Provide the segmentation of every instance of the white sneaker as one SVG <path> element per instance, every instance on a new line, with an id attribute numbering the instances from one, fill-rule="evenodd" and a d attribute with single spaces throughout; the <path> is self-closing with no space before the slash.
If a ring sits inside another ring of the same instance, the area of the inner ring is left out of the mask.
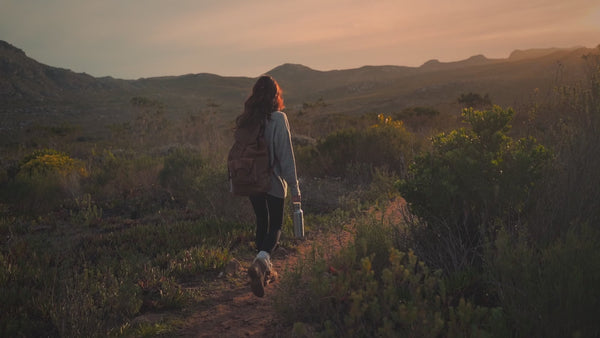
<path id="1" fill-rule="evenodd" d="M 248 270 L 248 274 L 251 280 L 250 283 L 252 292 L 258 297 L 263 297 L 264 295 L 265 275 L 265 271 L 266 267 L 261 260 L 255 259 L 251 265 Z"/>
<path id="2" fill-rule="evenodd" d="M 270 254 L 265 251 L 260 251 L 257 255 L 254 261 L 259 260 L 264 264 L 266 268 L 266 272 L 270 272 L 272 270 L 272 266 L 273 266 L 270 258 Z"/>

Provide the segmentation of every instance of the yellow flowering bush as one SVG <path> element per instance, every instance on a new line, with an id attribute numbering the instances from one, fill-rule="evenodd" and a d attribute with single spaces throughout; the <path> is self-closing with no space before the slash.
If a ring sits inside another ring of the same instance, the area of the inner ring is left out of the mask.
<path id="1" fill-rule="evenodd" d="M 41 213 L 49 211 L 63 205 L 68 198 L 77 197 L 80 193 L 80 179 L 89 175 L 83 162 L 72 158 L 67 154 L 51 149 L 43 150 L 37 150 L 26 156 L 20 161 L 16 174 L 9 186 L 9 194 L 8 199 L 13 202 L 13 206 L 17 209 L 28 213 L 32 212 Z"/>
<path id="2" fill-rule="evenodd" d="M 53 173 L 56 173 L 64 177 L 73 174 L 77 174 L 82 177 L 87 177 L 88 175 L 87 171 L 84 165 L 81 161 L 72 158 L 66 154 L 52 149 L 37 150 L 22 160 L 19 169 L 19 175 L 25 175 L 31 177 L 37 175 L 45 175 Z"/>

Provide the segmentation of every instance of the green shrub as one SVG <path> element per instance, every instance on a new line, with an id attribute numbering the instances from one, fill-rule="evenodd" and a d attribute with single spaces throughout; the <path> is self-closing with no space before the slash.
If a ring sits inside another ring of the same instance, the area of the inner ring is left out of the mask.
<path id="1" fill-rule="evenodd" d="M 465 94 L 465 93 L 461 94 L 457 100 L 458 103 L 462 105 L 466 108 L 483 108 L 492 106 L 492 102 L 488 94 L 485 94 L 482 98 L 481 94 L 470 92 Z"/>
<path id="2" fill-rule="evenodd" d="M 352 166 L 348 169 L 356 174 L 345 179 L 328 177 L 323 178 L 301 179 L 300 183 L 302 191 L 302 199 L 303 207 L 307 212 L 307 214 L 327 214 L 336 212 L 342 210 L 353 213 L 361 210 L 361 212 L 370 207 L 375 203 L 388 201 L 398 194 L 395 184 L 399 177 L 397 174 L 392 171 L 382 168 L 367 169 L 362 166 Z M 358 184 L 357 176 L 365 173 L 366 171 L 370 177 L 370 182 L 364 182 Z"/>
<path id="3" fill-rule="evenodd" d="M 402 252 L 394 248 L 391 230 L 379 223 L 361 223 L 357 225 L 355 244 L 347 245 L 337 254 L 330 258 L 318 248 L 291 271 L 287 271 L 275 299 L 276 308 L 286 322 L 294 325 L 294 332 L 305 335 L 331 337 L 335 336 L 382 337 L 412 336 L 417 337 L 429 337 L 502 336 L 507 330 L 501 309 L 477 306 L 463 298 L 456 298 L 447 292 L 446 281 L 440 270 L 432 271 L 412 252 Z"/>
<path id="4" fill-rule="evenodd" d="M 600 54 L 585 55 L 588 76 L 579 83 L 569 86 L 558 86 L 553 94 L 548 96 L 532 110 L 532 129 L 555 154 L 551 166 L 545 171 L 532 196 L 537 201 L 533 210 L 526 217 L 527 225 L 514 231 L 514 222 L 506 224 L 513 226 L 501 232 L 490 248 L 486 266 L 497 291 L 500 306 L 504 309 L 515 337 L 543 336 L 548 337 L 595 337 L 600 335 L 600 326 L 596 320 L 600 297 L 597 286 L 600 280 L 600 232 L 598 228 L 600 221 L 600 176 L 597 171 L 600 164 L 600 139 L 598 131 L 600 126 Z"/>
<path id="5" fill-rule="evenodd" d="M 430 107 L 417 106 L 415 107 L 408 107 L 399 112 L 392 114 L 395 119 L 403 121 L 408 130 L 416 134 L 427 135 L 433 130 L 439 130 L 444 119 L 447 119 L 449 114 L 445 114 L 441 115 L 437 109 Z"/>
<path id="6" fill-rule="evenodd" d="M 379 114 L 378 119 L 379 123 L 363 130 L 347 129 L 332 133 L 314 145 L 299 147 L 296 152 L 296 156 L 303 194 L 303 205 L 313 213 L 331 212 L 339 208 L 346 210 L 358 210 L 375 201 L 389 199 L 394 193 L 393 182 L 404 175 L 406 158 L 410 158 L 412 151 L 412 137 L 404 128 L 403 123 Z"/>
<path id="7" fill-rule="evenodd" d="M 218 166 L 214 165 L 207 168 L 194 180 L 189 188 L 192 192 L 193 196 L 193 205 L 189 206 L 201 211 L 206 218 L 211 218 L 222 219 L 235 222 L 248 222 L 252 223 L 254 219 L 254 214 L 248 198 L 244 197 L 234 196 L 230 191 L 230 183 L 228 180 L 227 170 L 225 165 Z"/>
<path id="8" fill-rule="evenodd" d="M 165 271 L 157 267 L 144 266 L 144 269 L 139 278 L 138 285 L 141 290 L 142 302 L 140 312 L 156 311 L 172 309 L 179 309 L 185 304 L 187 299 L 186 294 L 182 287 L 178 284 L 173 276 L 169 276 Z"/>
<path id="9" fill-rule="evenodd" d="M 192 192 L 190 188 L 194 183 L 197 177 L 199 177 L 207 165 L 201 155 L 191 149 L 181 148 L 176 148 L 170 150 L 168 155 L 163 159 L 164 165 L 158 175 L 159 182 L 171 195 L 174 200 L 181 200 L 185 204 L 191 197 Z"/>
<path id="10" fill-rule="evenodd" d="M 600 335 L 600 325 L 597 319 L 597 310 L 600 306 L 600 290 L 598 286 L 600 279 L 600 231 L 585 224 L 572 226 L 565 236 L 546 246 L 539 246 L 528 241 L 524 232 L 519 236 L 512 236 L 504 231 L 495 242 L 495 248 L 491 251 L 489 272 L 497 286 L 500 304 L 507 314 L 507 319 L 518 337 L 542 336 L 547 337 L 595 337 Z"/>
<path id="11" fill-rule="evenodd" d="M 85 194 L 80 198 L 75 197 L 75 208 L 70 211 L 70 218 L 71 223 L 82 226 L 86 227 L 100 222 L 102 215 L 102 209 L 97 206 L 92 199 L 91 194 Z"/>
<path id="12" fill-rule="evenodd" d="M 109 150 L 106 150 L 90 159 L 90 177 L 86 184 L 86 189 L 103 210 L 127 216 L 134 219 L 153 212 L 159 209 L 169 200 L 167 195 L 158 183 L 158 174 L 162 168 L 162 158 L 145 154 L 123 151 L 116 154 Z"/>
<path id="13" fill-rule="evenodd" d="M 598 170 L 600 162 L 600 48 L 593 54 L 585 55 L 586 76 L 578 83 L 567 86 L 560 86 L 533 110 L 535 118 L 532 123 L 541 140 L 556 154 L 551 168 L 545 173 L 543 182 L 535 197 L 538 201 L 536 211 L 528 217 L 529 231 L 535 240 L 551 242 L 567 233 L 572 223 L 586 222 L 592 226 L 598 226 L 600 222 L 600 176 Z"/>
<path id="14" fill-rule="evenodd" d="M 299 149 L 298 156 L 299 172 L 303 175 L 314 177 L 329 177 L 351 178 L 358 183 L 366 183 L 370 182 L 373 168 L 386 168 L 401 176 L 405 174 L 406 157 L 410 156 L 411 136 L 404 127 L 401 121 L 395 121 L 391 118 L 383 115 L 378 115 L 378 124 L 364 130 L 349 129 L 333 132 L 313 146 L 309 146 Z"/>
<path id="15" fill-rule="evenodd" d="M 418 106 L 416 107 L 410 107 L 402 110 L 401 112 L 394 114 L 395 118 L 399 120 L 402 120 L 406 118 L 410 118 L 416 116 L 434 117 L 439 115 L 440 113 L 439 111 L 431 107 L 424 107 Z"/>
<path id="16" fill-rule="evenodd" d="M 163 167 L 158 174 L 158 180 L 162 187 L 166 189 L 174 205 L 197 211 L 202 216 L 207 218 L 226 219 L 237 221 L 250 220 L 254 217 L 249 201 L 245 198 L 240 198 L 231 194 L 226 167 L 222 164 L 207 160 L 201 155 L 199 151 L 191 148 L 173 148 L 164 158 Z"/>
<path id="17" fill-rule="evenodd" d="M 124 318 L 129 318 L 138 313 L 142 305 L 141 289 L 135 282 L 131 270 L 122 266 L 117 270 L 110 267 L 91 267 L 85 266 L 79 272 L 75 269 L 71 272 L 64 271 L 60 279 L 57 288 L 51 298 L 51 305 L 48 310 L 53 323 L 58 329 L 60 336 L 71 337 L 99 337 L 106 336 L 109 328 L 120 324 Z"/>
<path id="18" fill-rule="evenodd" d="M 409 171 L 409 178 L 400 182 L 398 188 L 408 203 L 409 210 L 424 223 L 413 222 L 412 230 L 416 243 L 417 253 L 431 265 L 453 271 L 480 262 L 481 249 L 488 237 L 493 235 L 500 221 L 519 217 L 528 206 L 528 198 L 535 183 L 540 177 L 549 157 L 548 151 L 531 138 L 514 141 L 505 134 L 511 129 L 509 124 L 514 113 L 512 109 L 504 110 L 496 105 L 492 110 L 480 111 L 465 109 L 462 115 L 471 128 L 464 128 L 435 136 L 432 141 L 432 150 L 416 157 Z"/>
<path id="19" fill-rule="evenodd" d="M 39 253 L 31 248 L 39 241 L 32 239 L 28 240 L 17 238 L 12 242 L 10 247 L 4 248 L 0 254 L 0 303 L 2 316 L 0 316 L 0 336 L 7 337 L 26 336 L 59 335 L 59 328 L 52 322 L 49 309 L 52 303 L 50 299 L 56 274 L 54 257 L 48 253 Z M 41 245 L 47 245 L 46 241 L 42 241 Z"/>

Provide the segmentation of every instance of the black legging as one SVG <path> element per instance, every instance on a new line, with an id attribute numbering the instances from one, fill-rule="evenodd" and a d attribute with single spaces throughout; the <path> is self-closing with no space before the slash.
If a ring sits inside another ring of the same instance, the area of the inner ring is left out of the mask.
<path id="1" fill-rule="evenodd" d="M 280 237 L 283 220 L 284 204 L 284 199 L 263 193 L 261 194 L 250 196 L 250 198 L 256 217 L 256 248 L 260 251 L 265 251 L 270 254 L 275 248 L 277 245 Z"/>

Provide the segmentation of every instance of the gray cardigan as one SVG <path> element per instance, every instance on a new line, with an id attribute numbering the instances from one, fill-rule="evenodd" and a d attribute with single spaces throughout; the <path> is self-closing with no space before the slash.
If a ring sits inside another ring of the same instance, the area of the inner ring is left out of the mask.
<path id="1" fill-rule="evenodd" d="M 289 185 L 292 196 L 299 196 L 300 192 L 297 177 L 295 161 L 292 145 L 290 129 L 286 114 L 280 111 L 276 111 L 271 114 L 271 118 L 266 120 L 265 131 L 264 136 L 269 148 L 270 163 L 273 165 L 273 172 L 271 190 L 267 193 L 275 197 L 284 198 L 287 196 L 287 186 Z"/>

